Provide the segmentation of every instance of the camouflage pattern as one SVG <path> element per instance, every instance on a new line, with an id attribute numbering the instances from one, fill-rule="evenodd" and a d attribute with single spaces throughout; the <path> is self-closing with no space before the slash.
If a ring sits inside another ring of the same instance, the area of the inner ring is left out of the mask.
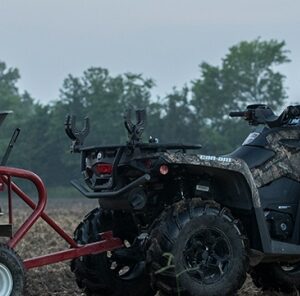
<path id="1" fill-rule="evenodd" d="M 298 148 L 294 145 L 287 145 L 288 141 L 295 140 L 294 143 L 300 142 L 300 128 L 290 128 L 288 129 L 282 129 L 273 133 L 270 133 L 266 138 L 268 144 L 267 144 L 266 148 L 274 151 L 275 155 L 272 159 L 260 166 L 252 169 L 251 171 L 257 187 L 261 187 L 277 179 L 285 176 L 294 180 L 300 182 L 300 144 Z"/>
<path id="2" fill-rule="evenodd" d="M 251 172 L 247 164 L 243 160 L 239 159 L 235 159 L 228 157 L 220 157 L 204 155 L 196 154 L 187 154 L 179 152 L 175 153 L 164 153 L 162 157 L 166 162 L 174 164 L 193 165 L 203 167 L 208 167 L 232 171 L 242 174 L 247 182 L 252 193 L 253 206 L 256 208 L 260 208 L 261 207 L 259 195 L 256 185 Z"/>
<path id="3" fill-rule="evenodd" d="M 300 182 L 300 128 L 290 128 L 277 130 L 269 134 L 266 138 L 267 144 L 265 148 L 275 151 L 275 156 L 263 164 L 250 170 L 247 164 L 241 159 L 236 159 L 228 157 L 220 157 L 196 154 L 187 154 L 179 152 L 175 153 L 164 153 L 163 158 L 170 163 L 196 165 L 194 166 L 210 167 L 232 171 L 240 173 L 244 176 L 252 192 L 253 203 L 254 207 L 260 207 L 260 199 L 257 189 L 281 177 L 287 177 L 299 182 Z"/>

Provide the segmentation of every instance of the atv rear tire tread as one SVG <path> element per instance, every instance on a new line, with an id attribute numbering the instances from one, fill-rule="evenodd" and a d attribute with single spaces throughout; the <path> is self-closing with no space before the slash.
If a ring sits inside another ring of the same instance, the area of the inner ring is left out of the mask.
<path id="1" fill-rule="evenodd" d="M 152 284 L 161 291 L 162 295 L 179 295 L 178 291 L 180 291 L 180 295 L 193 295 L 186 291 L 183 287 L 179 286 L 176 280 L 175 266 L 171 267 L 164 271 L 165 261 L 161 259 L 165 254 L 171 252 L 177 237 L 173 234 L 182 230 L 185 226 L 195 218 L 209 215 L 213 217 L 220 217 L 225 224 L 235 229 L 236 239 L 239 240 L 244 247 L 240 249 L 239 257 L 240 261 L 239 268 L 237 272 L 224 287 L 223 292 L 227 291 L 225 295 L 233 295 L 242 285 L 246 278 L 246 271 L 248 266 L 247 245 L 247 238 L 243 234 L 243 229 L 238 220 L 234 219 L 230 212 L 227 208 L 221 208 L 220 205 L 212 201 L 202 201 L 198 199 L 192 199 L 177 203 L 167 208 L 154 223 L 150 237 L 150 245 L 148 249 L 147 258 Z M 221 294 L 215 294 L 207 289 L 207 295 L 213 296 Z M 172 231 L 174 227 L 178 230 Z"/>

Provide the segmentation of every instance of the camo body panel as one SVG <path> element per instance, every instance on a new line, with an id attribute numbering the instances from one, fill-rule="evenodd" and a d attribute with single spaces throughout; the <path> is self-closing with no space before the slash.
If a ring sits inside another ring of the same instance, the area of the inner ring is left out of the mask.
<path id="1" fill-rule="evenodd" d="M 288 147 L 281 142 L 283 140 L 296 140 L 300 141 L 300 129 L 293 129 L 292 128 L 285 130 L 281 130 L 277 132 L 271 133 L 266 137 L 267 144 L 266 148 L 275 151 L 275 156 L 264 164 L 251 170 L 254 179 L 257 187 L 261 187 L 279 178 L 283 177 L 287 177 L 299 182 L 300 182 L 300 149 L 296 147 L 294 148 Z"/>
<path id="2" fill-rule="evenodd" d="M 259 195 L 256 185 L 248 166 L 243 160 L 226 157 L 221 157 L 209 156 L 197 154 L 173 153 L 165 153 L 161 156 L 165 161 L 172 164 L 187 165 L 191 165 L 203 167 L 208 167 L 220 169 L 227 170 L 239 173 L 243 175 L 246 180 L 248 184 L 252 194 L 253 206 L 257 208 L 261 206 Z"/>

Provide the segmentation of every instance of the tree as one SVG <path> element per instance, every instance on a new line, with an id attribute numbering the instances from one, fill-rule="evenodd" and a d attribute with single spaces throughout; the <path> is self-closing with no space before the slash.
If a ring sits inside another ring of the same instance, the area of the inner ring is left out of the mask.
<path id="1" fill-rule="evenodd" d="M 192 99 L 191 103 L 195 109 L 197 118 L 200 125 L 200 135 L 203 140 L 208 143 L 212 140 L 212 135 L 216 135 L 213 139 L 216 141 L 209 146 L 216 153 L 224 152 L 224 147 L 230 148 L 236 146 L 247 132 L 244 123 L 238 123 L 228 118 L 227 114 L 231 111 L 236 110 L 244 110 L 248 104 L 257 103 L 263 103 L 267 104 L 276 110 L 283 104 L 287 96 L 284 81 L 285 76 L 277 71 L 276 67 L 288 62 L 288 52 L 285 48 L 285 42 L 279 42 L 275 40 L 263 41 L 257 39 L 250 42 L 244 41 L 230 48 L 228 53 L 222 61 L 221 66 L 213 66 L 203 62 L 200 66 L 200 77 L 192 82 Z M 238 129 L 234 125 L 240 125 Z"/>
<path id="2" fill-rule="evenodd" d="M 161 116 L 159 120 L 159 125 L 158 133 L 154 136 L 158 136 L 161 142 L 182 143 L 190 143 L 198 140 L 194 138 L 197 136 L 197 130 L 198 126 L 195 120 L 195 115 L 192 110 L 190 105 L 189 94 L 189 90 L 187 85 L 180 90 L 174 88 L 172 92 L 167 95 L 157 107 L 161 109 Z"/>
<path id="3" fill-rule="evenodd" d="M 151 95 L 150 91 L 154 84 L 151 79 L 145 79 L 139 74 L 126 73 L 122 75 L 118 75 L 114 77 L 110 75 L 108 69 L 98 68 L 90 68 L 84 72 L 81 78 L 69 76 L 64 82 L 61 92 L 60 108 L 63 108 L 74 114 L 85 115 L 89 115 L 92 123 L 92 129 L 88 141 L 94 144 L 101 144 L 124 143 L 126 139 L 123 125 L 122 116 L 127 107 L 138 108 L 147 108 L 150 104 L 150 99 Z"/>
<path id="4" fill-rule="evenodd" d="M 18 166 L 29 167 L 29 162 L 26 156 L 22 152 L 26 145 L 32 145 L 23 136 L 23 130 L 30 129 L 30 126 L 26 125 L 30 117 L 34 115 L 35 111 L 35 106 L 34 101 L 28 92 L 20 93 L 18 88 L 17 83 L 20 78 L 19 70 L 15 68 L 8 68 L 4 62 L 0 62 L 0 110 L 12 110 L 13 112 L 1 127 L 0 134 L 1 132 L 0 148 L 1 152 L 0 156 L 1 158 L 6 148 L 11 135 L 13 131 L 16 127 L 20 127 L 22 130 L 18 143 L 16 146 L 15 156 L 19 151 L 19 155 L 17 159 L 12 155 L 10 162 Z"/>
<path id="5" fill-rule="evenodd" d="M 143 78 L 142 75 L 137 74 L 127 73 L 120 75 L 112 76 L 107 69 L 93 67 L 84 71 L 82 76 L 76 77 L 69 75 L 64 81 L 60 93 L 60 100 L 54 101 L 48 110 L 44 110 L 46 117 L 49 118 L 49 127 L 45 131 L 46 138 L 44 138 L 43 143 L 47 143 L 47 149 L 43 150 L 49 154 L 51 150 L 55 153 L 55 159 L 48 155 L 47 161 L 44 161 L 44 166 L 50 165 L 47 174 L 50 184 L 66 184 L 68 178 L 73 175 L 77 175 L 79 171 L 79 159 L 74 155 L 70 155 L 70 142 L 64 133 L 63 128 L 63 123 L 67 114 L 72 114 L 77 116 L 79 130 L 83 117 L 89 116 L 91 123 L 91 129 L 90 134 L 84 143 L 87 145 L 124 144 L 127 140 L 122 117 L 126 108 L 130 107 L 135 108 L 147 108 L 151 105 L 150 100 L 151 95 L 150 91 L 154 84 L 152 80 Z M 55 175 L 55 167 L 59 167 L 59 172 Z M 43 110 L 40 110 L 40 115 Z"/>
<path id="6" fill-rule="evenodd" d="M 17 104 L 20 100 L 20 98 L 16 84 L 20 77 L 19 72 L 16 68 L 7 68 L 6 64 L 5 63 L 0 61 L 0 99 L 1 97 L 0 104 L 0 109 L 2 109 L 8 106 L 10 107 L 14 106 L 18 105 Z"/>
<path id="7" fill-rule="evenodd" d="M 5 63 L 0 62 L 0 110 L 13 110 L 14 114 L 1 127 L 0 148 L 3 154 L 14 127 L 21 127 L 21 134 L 9 164 L 34 170 L 46 181 L 47 185 L 67 185 L 69 177 L 79 173 L 79 158 L 69 154 L 70 143 L 63 131 L 63 124 L 67 113 L 78 115 L 78 125 L 80 129 L 80 119 L 87 115 L 91 118 L 91 132 L 85 144 L 101 145 L 125 143 L 127 139 L 122 117 L 127 107 L 147 109 L 148 120 L 144 138 L 151 135 L 158 138 L 163 142 L 199 143 L 203 145 L 202 153 L 227 153 L 239 144 L 248 131 L 246 123 L 231 119 L 226 115 L 233 110 L 243 110 L 250 103 L 267 103 L 276 109 L 283 104 L 286 98 L 283 75 L 279 72 L 277 67 L 289 61 L 285 43 L 274 40 L 266 41 L 256 40 L 249 42 L 244 41 L 230 48 L 219 67 L 205 63 L 200 64 L 200 77 L 191 82 L 191 87 L 175 88 L 164 98 L 152 99 L 151 94 L 154 83 L 152 79 L 148 79 L 139 74 L 128 73 L 112 76 L 107 69 L 96 67 L 88 69 L 79 77 L 69 75 L 63 82 L 59 99 L 46 106 L 36 103 L 27 92 L 21 93 L 17 86 L 20 76 L 18 69 L 7 67 Z"/>

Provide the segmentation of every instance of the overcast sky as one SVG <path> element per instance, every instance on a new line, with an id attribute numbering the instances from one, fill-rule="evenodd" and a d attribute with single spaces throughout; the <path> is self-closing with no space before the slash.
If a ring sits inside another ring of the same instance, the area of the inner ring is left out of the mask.
<path id="1" fill-rule="evenodd" d="M 180 87 L 199 76 L 198 65 L 203 61 L 218 65 L 227 52 L 228 48 L 242 40 L 252 40 L 256 38 L 286 40 L 292 62 L 280 69 L 287 76 L 286 83 L 290 100 L 300 100 L 300 0 L 284 0 L 187 0 L 183 1 L 173 0 L 118 0 L 85 0 L 0 0 L 0 60 L 5 62 L 10 67 L 17 67 L 21 72 L 20 89 L 26 89 L 35 98 L 45 103 L 58 98 L 60 86 L 68 74 L 79 75 L 88 67 L 97 66 L 108 68 L 113 75 L 126 72 L 143 73 L 145 77 L 155 78 L 157 86 L 153 93 L 163 96 L 171 90 L 173 86 Z"/>

